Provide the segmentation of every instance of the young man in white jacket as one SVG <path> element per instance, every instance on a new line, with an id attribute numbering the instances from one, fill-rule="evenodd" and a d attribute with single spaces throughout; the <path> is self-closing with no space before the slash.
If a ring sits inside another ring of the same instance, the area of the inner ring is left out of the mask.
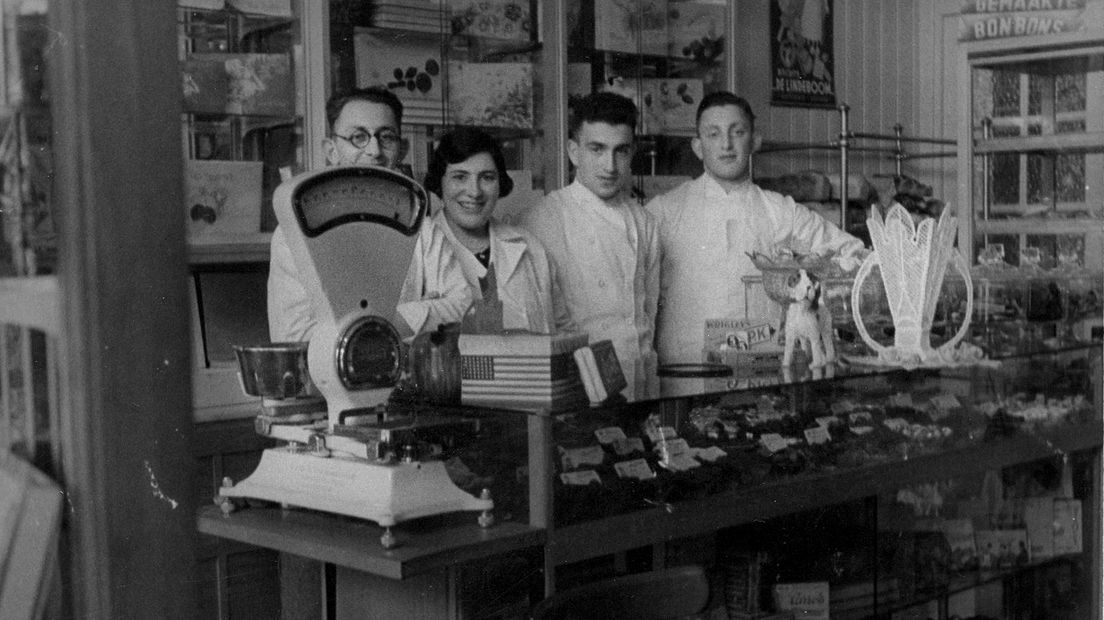
<path id="1" fill-rule="evenodd" d="M 650 201 L 646 208 L 657 219 L 662 257 L 662 279 L 657 324 L 657 347 L 660 363 L 700 362 L 703 358 L 705 320 L 720 318 L 744 318 L 744 276 L 759 273 L 747 254 L 756 251 L 768 253 L 781 246 L 800 254 L 839 255 L 845 271 L 858 265 L 857 253 L 863 249 L 863 243 L 787 196 L 761 189 L 751 180 L 750 165 L 752 154 L 762 142 L 755 129 L 755 116 L 747 101 L 731 92 L 719 91 L 703 97 L 697 112 L 697 132 L 691 147 L 704 166 L 703 174 Z"/>
<path id="2" fill-rule="evenodd" d="M 336 94 L 327 102 L 326 111 L 330 134 L 323 142 L 328 166 L 366 164 L 395 169 L 403 160 L 406 149 L 401 137 L 402 104 L 395 94 L 377 86 Z M 460 320 L 471 302 L 471 294 L 451 246 L 438 226 L 427 217 L 420 233 L 400 298 L 396 328 L 405 335 L 435 328 L 438 324 Z M 308 341 L 316 322 L 311 304 L 282 228 L 278 226 L 272 235 L 267 300 L 270 338 L 273 342 Z M 431 262 L 440 266 L 429 279 L 416 280 L 413 276 L 418 262 Z M 401 269 L 408 266 L 399 264 L 393 267 Z"/>
<path id="3" fill-rule="evenodd" d="M 654 219 L 628 194 L 637 114 L 635 105 L 625 97 L 608 92 L 591 94 L 576 104 L 569 127 L 568 156 L 575 169 L 575 181 L 567 187 L 548 194 L 541 203 L 524 213 L 520 223 L 539 239 L 553 263 L 570 315 L 580 330 L 588 333 L 590 341 L 611 340 L 628 383 L 624 396 L 632 401 L 658 396 L 653 335 L 659 282 L 658 239 Z"/>

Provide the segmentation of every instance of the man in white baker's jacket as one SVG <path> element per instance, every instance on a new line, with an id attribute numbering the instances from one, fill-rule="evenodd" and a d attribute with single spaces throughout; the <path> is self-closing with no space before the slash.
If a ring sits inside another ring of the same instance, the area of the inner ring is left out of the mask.
<path id="1" fill-rule="evenodd" d="M 653 335 L 659 282 L 658 241 L 654 220 L 628 193 L 637 111 L 631 100 L 611 92 L 589 94 L 575 105 L 569 127 L 568 156 L 575 169 L 575 180 L 568 186 L 548 194 L 542 201 L 522 214 L 520 223 L 539 239 L 553 264 L 571 316 L 580 330 L 588 333 L 590 341 L 611 340 L 628 383 L 624 395 L 632 401 L 658 396 Z"/>
<path id="2" fill-rule="evenodd" d="M 396 169 L 405 157 L 406 146 L 401 137 L 402 104 L 394 93 L 379 87 L 369 87 L 335 94 L 327 101 L 326 110 L 329 134 L 323 141 L 328 166 L 366 164 Z M 427 217 L 423 224 L 400 296 L 396 329 L 404 336 L 435 328 L 438 324 L 459 321 L 471 302 L 471 294 L 460 266 L 444 233 Z M 283 230 L 279 225 L 272 235 L 267 300 L 270 338 L 274 342 L 308 341 L 316 323 L 311 304 Z M 432 270 L 420 269 L 422 263 L 436 265 Z"/>
<path id="3" fill-rule="evenodd" d="M 863 243 L 789 197 L 759 188 L 751 179 L 750 168 L 751 155 L 761 145 L 761 136 L 755 131 L 755 116 L 748 101 L 730 92 L 718 91 L 704 97 L 697 110 L 697 133 L 692 142 L 692 150 L 703 163 L 705 173 L 650 201 L 645 208 L 657 218 L 662 258 L 662 276 L 656 339 L 660 364 L 700 362 L 703 357 L 705 320 L 720 318 L 744 318 L 744 276 L 759 273 L 747 254 L 756 251 L 767 253 L 784 246 L 799 254 L 837 255 L 844 270 L 854 269 L 860 261 Z"/>

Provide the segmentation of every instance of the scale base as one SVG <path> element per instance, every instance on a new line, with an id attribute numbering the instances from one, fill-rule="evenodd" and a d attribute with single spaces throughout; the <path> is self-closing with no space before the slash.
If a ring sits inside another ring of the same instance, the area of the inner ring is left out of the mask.
<path id="1" fill-rule="evenodd" d="M 234 509 L 232 498 L 251 498 L 371 520 L 388 529 L 381 540 L 385 547 L 395 546 L 389 528 L 397 523 L 421 517 L 459 511 L 480 511 L 479 524 L 487 528 L 494 522 L 491 514 L 494 504 L 486 489 L 478 499 L 453 485 L 442 462 L 434 461 L 387 464 L 373 463 L 359 459 L 317 456 L 294 448 L 265 449 L 257 469 L 247 478 L 235 484 L 227 478 L 214 501 L 227 513 Z"/>

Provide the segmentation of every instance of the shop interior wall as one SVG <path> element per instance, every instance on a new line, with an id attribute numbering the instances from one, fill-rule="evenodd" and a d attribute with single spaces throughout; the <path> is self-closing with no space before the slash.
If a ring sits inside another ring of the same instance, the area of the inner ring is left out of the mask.
<path id="1" fill-rule="evenodd" d="M 961 3 L 957 0 L 833 0 L 836 101 L 850 105 L 850 131 L 892 134 L 894 125 L 901 123 L 907 136 L 955 139 L 959 103 L 955 79 L 955 60 Z M 749 98 L 757 113 L 757 123 L 767 141 L 825 144 L 840 137 L 840 115 L 838 110 L 771 107 L 769 2 L 739 2 L 736 17 L 736 89 Z M 756 174 L 769 176 L 812 169 L 837 175 L 840 167 L 839 151 L 809 150 L 762 155 L 755 160 Z M 946 200 L 955 200 L 955 158 L 917 159 L 906 161 L 902 172 L 933 186 L 933 194 Z M 875 175 L 893 175 L 894 162 L 879 155 L 852 152 L 849 172 L 863 174 L 882 191 L 892 181 Z M 907 145 L 910 152 L 954 151 L 954 146 Z M 860 144 L 878 145 L 868 139 Z"/>

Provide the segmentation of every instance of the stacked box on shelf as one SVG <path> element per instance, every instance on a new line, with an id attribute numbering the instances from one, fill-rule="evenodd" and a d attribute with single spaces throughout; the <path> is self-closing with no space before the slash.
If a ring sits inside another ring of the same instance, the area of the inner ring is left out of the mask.
<path id="1" fill-rule="evenodd" d="M 588 344 L 587 334 L 568 334 L 550 335 L 527 333 L 505 333 L 501 334 L 462 334 L 458 342 L 461 358 L 461 399 L 464 404 L 504 408 L 561 410 L 584 404 L 589 401 L 573 356 L 575 350 Z"/>
<path id="2" fill-rule="evenodd" d="M 379 3 L 372 6 L 370 22 L 372 26 L 378 27 L 439 34 L 444 33 L 445 13 L 440 6 L 431 5 L 421 6 L 411 6 L 388 3 Z"/>

